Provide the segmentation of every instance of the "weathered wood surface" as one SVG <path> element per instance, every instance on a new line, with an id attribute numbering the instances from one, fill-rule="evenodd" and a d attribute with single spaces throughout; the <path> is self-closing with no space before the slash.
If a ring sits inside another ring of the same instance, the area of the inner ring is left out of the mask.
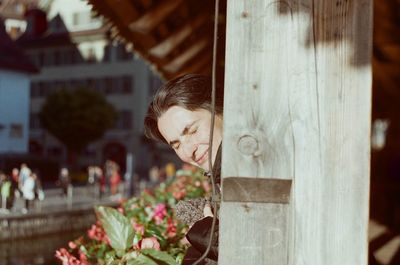
<path id="1" fill-rule="evenodd" d="M 276 265 L 284 264 L 309 265 L 367 264 L 367 229 L 368 225 L 371 87 L 371 75 L 370 56 L 371 52 L 372 0 L 319 0 L 280 1 L 264 0 L 228 0 L 224 118 L 224 141 L 222 159 L 222 176 L 293 179 L 290 204 L 222 202 L 220 213 L 220 249 L 219 264 Z"/>

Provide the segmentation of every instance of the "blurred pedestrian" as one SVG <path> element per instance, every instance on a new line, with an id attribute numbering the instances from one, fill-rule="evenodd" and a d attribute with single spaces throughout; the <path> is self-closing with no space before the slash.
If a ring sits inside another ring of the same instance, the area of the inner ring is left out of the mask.
<path id="1" fill-rule="evenodd" d="M 21 192 L 19 182 L 19 169 L 17 168 L 13 168 L 11 172 L 11 176 L 12 186 L 13 193 L 15 198 L 19 198 L 21 196 Z"/>
<path id="2" fill-rule="evenodd" d="M 105 176 L 104 176 L 102 168 L 98 166 L 95 166 L 94 169 L 94 177 L 98 187 L 98 192 L 99 198 L 101 198 L 105 192 L 106 187 L 106 183 Z"/>
<path id="3" fill-rule="evenodd" d="M 116 164 L 111 175 L 110 180 L 110 185 L 111 195 L 115 195 L 119 193 L 119 185 L 121 181 L 121 177 L 119 173 L 119 168 Z"/>
<path id="4" fill-rule="evenodd" d="M 21 191 L 23 189 L 21 188 L 24 184 L 25 180 L 28 179 L 31 174 L 31 170 L 26 163 L 22 163 L 20 167 L 19 174 L 19 187 Z"/>
<path id="5" fill-rule="evenodd" d="M 1 205 L 2 211 L 7 212 L 9 211 L 9 207 L 10 203 L 9 204 L 10 199 L 11 189 L 11 182 L 8 178 L 4 172 L 0 171 L 0 187 L 1 201 Z"/>
<path id="6" fill-rule="evenodd" d="M 21 187 L 23 197 L 25 202 L 25 206 L 22 210 L 22 213 L 27 213 L 30 209 L 34 199 L 35 199 L 35 183 L 36 175 L 35 173 L 31 173 L 28 177 L 23 183 L 22 188 Z"/>
<path id="7" fill-rule="evenodd" d="M 35 199 L 40 201 L 44 200 L 44 196 L 45 197 L 42 185 L 41 179 L 38 173 L 36 173 L 34 174 L 35 186 Z"/>
<path id="8" fill-rule="evenodd" d="M 60 170 L 59 177 L 59 183 L 62 189 L 62 196 L 68 196 L 68 190 L 70 183 L 70 179 L 69 172 L 68 168 L 64 167 L 63 166 Z"/>

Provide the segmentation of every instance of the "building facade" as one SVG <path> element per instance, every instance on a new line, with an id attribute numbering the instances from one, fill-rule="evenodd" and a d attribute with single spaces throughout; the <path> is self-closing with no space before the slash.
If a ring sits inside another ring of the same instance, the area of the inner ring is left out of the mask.
<path id="1" fill-rule="evenodd" d="M 123 43 L 110 38 L 110 28 L 99 18 L 94 16 L 89 5 L 85 1 L 73 0 L 53 0 L 46 13 L 38 9 L 32 9 L 25 12 L 25 18 L 27 22 L 25 31 L 16 41 L 40 70 L 40 73 L 30 78 L 30 115 L 29 152 L 41 156 L 55 158 L 62 162 L 66 162 L 67 156 L 67 149 L 40 125 L 39 113 L 48 95 L 60 88 L 73 89 L 79 87 L 86 87 L 91 88 L 105 95 L 107 101 L 111 103 L 119 113 L 119 117 L 115 127 L 105 133 L 103 138 L 90 144 L 82 153 L 77 160 L 82 169 L 89 165 L 101 165 L 108 159 L 112 159 L 120 165 L 123 171 L 126 167 L 126 159 L 128 154 L 132 154 L 134 167 L 140 167 L 139 161 L 152 161 L 150 152 L 143 153 L 143 122 L 149 101 L 155 89 L 161 84 L 161 80 L 155 75 L 143 61 L 136 57 L 131 51 L 127 51 Z"/>
<path id="2" fill-rule="evenodd" d="M 29 103 L 30 81 L 31 75 L 38 71 L 35 67 L 11 39 L 6 32 L 5 27 L 2 20 L 0 20 L 0 154 L 7 154 L 24 153 L 28 152 L 29 130 Z"/>

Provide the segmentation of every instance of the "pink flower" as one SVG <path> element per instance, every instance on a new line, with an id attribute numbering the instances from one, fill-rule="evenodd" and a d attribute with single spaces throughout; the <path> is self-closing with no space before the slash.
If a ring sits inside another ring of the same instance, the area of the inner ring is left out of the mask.
<path id="1" fill-rule="evenodd" d="M 155 237 L 151 237 L 149 238 L 145 238 L 141 240 L 140 247 L 142 249 L 146 249 L 150 248 L 158 250 L 160 250 L 160 245 L 158 241 Z"/>
<path id="2" fill-rule="evenodd" d="M 162 203 L 158 204 L 157 204 L 155 208 L 153 218 L 155 219 L 156 223 L 157 224 L 161 224 L 162 221 L 167 214 L 166 205 Z"/>
<path id="3" fill-rule="evenodd" d="M 132 223 L 133 228 L 136 232 L 137 233 L 143 236 L 145 229 L 144 225 L 137 223 L 132 219 L 131 223 Z"/>
<path id="4" fill-rule="evenodd" d="M 92 225 L 92 226 L 87 232 L 88 237 L 93 240 L 100 241 L 101 241 L 109 245 L 110 243 L 110 242 L 104 230 L 99 222 L 95 222 L 97 223 Z"/>
<path id="5" fill-rule="evenodd" d="M 61 260 L 63 265 L 82 265 L 80 261 L 75 257 L 68 252 L 65 248 L 60 248 L 62 249 L 57 250 L 55 256 L 57 259 Z"/>
<path id="6" fill-rule="evenodd" d="M 68 245 L 71 249 L 75 249 L 77 246 L 74 242 L 70 241 L 68 244 Z"/>
<path id="7" fill-rule="evenodd" d="M 124 214 L 124 209 L 121 207 L 117 208 L 117 210 L 122 214 Z"/>

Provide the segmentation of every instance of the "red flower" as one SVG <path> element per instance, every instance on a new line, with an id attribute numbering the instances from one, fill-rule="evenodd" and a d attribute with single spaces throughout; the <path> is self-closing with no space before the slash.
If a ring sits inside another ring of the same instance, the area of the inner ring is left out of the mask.
<path id="1" fill-rule="evenodd" d="M 177 200 L 181 200 L 180 199 L 184 198 L 185 194 L 186 195 L 185 191 L 176 191 L 172 193 L 173 197 Z"/>
<path id="2" fill-rule="evenodd" d="M 167 222 L 167 236 L 170 238 L 175 237 L 177 233 L 176 222 L 177 221 L 175 221 L 171 218 L 169 218 Z"/>

